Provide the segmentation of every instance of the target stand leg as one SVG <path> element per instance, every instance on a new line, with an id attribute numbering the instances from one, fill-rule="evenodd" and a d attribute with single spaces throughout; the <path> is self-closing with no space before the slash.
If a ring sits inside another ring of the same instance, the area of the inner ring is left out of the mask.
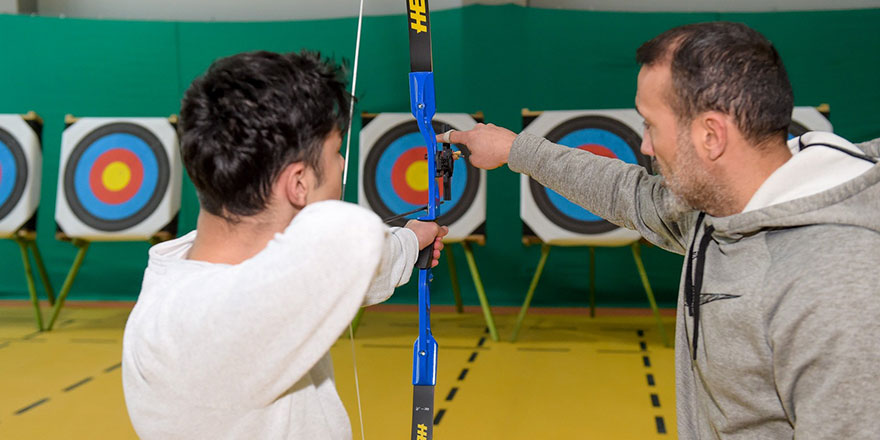
<path id="1" fill-rule="evenodd" d="M 534 274 L 524 302 L 517 318 L 513 331 L 511 342 L 516 342 L 518 335 L 537 286 L 550 251 L 550 246 L 546 244 L 542 244 L 541 251 L 541 256 L 538 265 Z"/>
<path id="2" fill-rule="evenodd" d="M 36 286 L 28 253 L 29 244 L 28 243 L 28 239 L 16 236 L 14 239 L 19 246 L 21 253 L 22 261 L 30 297 L 34 308 L 36 322 L 39 331 L 43 331 L 43 319 L 36 290 Z"/>
<path id="3" fill-rule="evenodd" d="M 640 252 L 640 246 L 638 242 L 634 242 L 631 246 L 634 259 L 643 285 L 659 330 L 663 342 L 666 347 L 670 347 L 670 343 L 664 327 L 658 307 L 644 267 Z"/>
<path id="4" fill-rule="evenodd" d="M 82 265 L 86 253 L 91 242 L 80 239 L 75 239 L 71 242 L 78 248 L 78 252 L 70 269 L 56 301 L 53 307 L 52 314 L 46 330 L 48 331 L 52 329 L 57 319 L 61 309 L 72 286 L 78 272 Z"/>
<path id="5" fill-rule="evenodd" d="M 55 295 L 46 269 L 40 252 L 37 245 L 36 240 L 29 240 L 28 245 L 31 250 L 37 270 L 47 294 L 49 305 L 55 305 Z"/>
<path id="6" fill-rule="evenodd" d="M 472 249 L 469 242 L 463 240 L 462 244 L 468 264 L 475 286 L 479 298 L 486 323 L 493 341 L 499 341 L 498 333 L 487 297 L 474 258 Z"/>
<path id="7" fill-rule="evenodd" d="M 456 266 L 453 249 L 450 244 L 449 250 L 445 254 L 447 258 L 450 280 L 452 284 L 453 292 L 454 296 L 456 313 L 463 314 L 463 307 L 460 287 L 457 275 Z"/>

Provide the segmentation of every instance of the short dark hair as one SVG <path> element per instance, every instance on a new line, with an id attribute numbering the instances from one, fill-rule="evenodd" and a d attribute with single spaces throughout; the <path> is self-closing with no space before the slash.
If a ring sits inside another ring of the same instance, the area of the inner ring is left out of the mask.
<path id="1" fill-rule="evenodd" d="M 668 30 L 639 47 L 636 53 L 636 60 L 639 64 L 647 66 L 670 62 L 673 87 L 669 102 L 680 123 L 690 123 L 697 114 L 706 111 L 717 111 L 733 116 L 739 129 L 747 139 L 757 144 L 776 136 L 786 137 L 793 107 L 793 93 L 785 68 L 776 49 L 763 35 L 741 23 L 711 22 L 681 26 Z"/>
<path id="2" fill-rule="evenodd" d="M 196 79 L 185 93 L 182 103 L 179 129 L 181 154 L 186 169 L 197 190 L 202 209 L 236 223 L 240 217 L 255 215 L 265 209 L 273 184 L 286 166 L 302 160 L 321 177 L 320 159 L 323 143 L 335 128 L 344 133 L 348 123 L 348 106 L 351 98 L 345 87 L 343 67 L 317 53 L 306 51 L 284 54 L 259 51 L 238 54 L 215 61 L 203 76 Z"/>

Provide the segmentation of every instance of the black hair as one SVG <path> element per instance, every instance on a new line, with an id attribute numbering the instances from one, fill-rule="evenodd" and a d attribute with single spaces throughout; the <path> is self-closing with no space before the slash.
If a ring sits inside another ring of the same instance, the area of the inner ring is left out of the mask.
<path id="1" fill-rule="evenodd" d="M 781 58 L 771 42 L 758 32 L 741 23 L 711 22 L 681 26 L 668 30 L 639 47 L 636 53 L 636 62 L 648 66 L 669 62 L 672 76 L 672 90 L 668 100 L 680 123 L 690 123 L 697 114 L 706 111 L 718 111 L 733 117 L 745 138 L 759 146 L 772 137 L 786 138 L 793 107 L 793 92 Z"/>
<path id="2" fill-rule="evenodd" d="M 255 215 L 265 209 L 274 183 L 283 169 L 291 163 L 303 161 L 321 178 L 320 158 L 324 141 L 335 129 L 343 133 L 348 126 L 350 94 L 346 91 L 343 67 L 317 53 L 306 51 L 284 54 L 259 51 L 238 54 L 215 61 L 204 75 L 193 81 L 183 98 L 179 128 L 181 155 L 188 174 L 196 187 L 202 209 L 234 223 L 243 216 Z"/>

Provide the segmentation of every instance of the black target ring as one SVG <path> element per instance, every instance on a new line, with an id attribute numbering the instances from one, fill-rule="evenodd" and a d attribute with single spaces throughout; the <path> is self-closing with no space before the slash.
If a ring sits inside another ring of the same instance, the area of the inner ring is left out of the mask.
<path id="1" fill-rule="evenodd" d="M 588 129 L 598 129 L 607 131 L 619 137 L 628 145 L 635 155 L 638 164 L 644 167 L 650 172 L 651 168 L 649 159 L 640 153 L 641 137 L 627 125 L 614 119 L 597 115 L 588 115 L 571 119 L 560 124 L 552 129 L 544 138 L 556 144 L 566 135 L 577 130 Z M 609 232 L 619 228 L 618 226 L 605 220 L 595 221 L 584 221 L 572 218 L 556 207 L 547 194 L 546 188 L 534 179 L 530 177 L 529 184 L 533 199 L 538 207 L 551 222 L 564 229 L 581 234 L 599 234 Z"/>
<path id="2" fill-rule="evenodd" d="M 364 192 L 370 207 L 375 212 L 382 218 L 392 217 L 401 213 L 392 210 L 383 202 L 376 183 L 376 177 L 379 162 L 383 154 L 392 142 L 405 135 L 419 132 L 417 121 L 408 121 L 399 124 L 390 129 L 381 136 L 372 147 L 365 160 L 363 173 Z M 466 177 L 467 181 L 462 194 L 458 201 L 449 209 L 438 208 L 442 214 L 435 220 L 441 225 L 449 225 L 461 218 L 467 211 L 475 200 L 480 183 L 480 171 L 472 166 L 466 166 Z M 409 219 L 403 218 L 389 222 L 394 226 L 403 226 Z M 441 131 L 442 123 L 437 121 L 431 121 L 435 132 Z M 454 174 L 452 178 L 453 182 L 458 175 Z"/>
<path id="3" fill-rule="evenodd" d="M 167 190 L 170 179 L 170 166 L 166 151 L 160 140 L 149 130 L 139 125 L 131 123 L 119 122 L 101 126 L 92 131 L 77 143 L 67 161 L 64 174 L 64 188 L 65 196 L 72 213 L 82 222 L 95 229 L 110 232 L 116 232 L 130 228 L 142 222 L 152 215 L 162 201 Z M 127 134 L 138 138 L 145 143 L 154 156 L 157 163 L 156 169 L 157 177 L 156 185 L 149 199 L 143 207 L 133 214 L 117 220 L 111 220 L 100 218 L 90 213 L 80 201 L 75 189 L 75 176 L 82 157 L 92 144 L 104 137 L 113 134 Z"/>
<path id="4" fill-rule="evenodd" d="M 4 143 L 12 154 L 16 173 L 16 177 L 11 191 L 7 199 L 0 207 L 0 219 L 5 218 L 15 207 L 21 199 L 24 193 L 29 173 L 26 156 L 21 145 L 15 137 L 5 130 L 0 127 L 0 142 Z"/>
<path id="5" fill-rule="evenodd" d="M 795 121 L 791 121 L 788 131 L 791 137 L 798 137 L 810 131 L 810 130 L 805 127 L 801 124 Z"/>

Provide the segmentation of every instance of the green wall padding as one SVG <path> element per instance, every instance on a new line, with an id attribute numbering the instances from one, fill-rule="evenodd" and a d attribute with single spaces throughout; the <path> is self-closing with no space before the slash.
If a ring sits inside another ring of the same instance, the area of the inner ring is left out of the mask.
<path id="1" fill-rule="evenodd" d="M 633 60 L 636 47 L 666 29 L 684 23 L 715 20 L 742 21 L 756 28 L 773 41 L 784 58 L 794 87 L 796 105 L 830 104 L 836 132 L 856 142 L 880 136 L 878 117 L 880 54 L 880 9 L 840 11 L 737 14 L 625 13 L 530 9 L 510 5 L 469 7 L 432 13 L 438 112 L 483 112 L 487 121 L 519 131 L 521 109 L 632 108 L 638 67 Z M 306 48 L 353 61 L 357 19 L 259 23 L 185 23 L 82 20 L 0 15 L 0 47 L 5 65 L 0 70 L 0 113 L 38 112 L 45 119 L 43 179 L 37 239 L 57 291 L 76 253 L 71 244 L 54 241 L 54 212 L 61 134 L 66 113 L 82 116 L 165 116 L 177 113 L 183 90 L 217 58 L 248 50 L 292 51 Z M 539 259 L 539 247 L 523 247 L 520 242 L 519 177 L 505 167 L 488 172 L 488 246 L 475 248 L 476 258 L 492 305 L 519 305 Z M 409 112 L 408 53 L 404 15 L 365 17 L 359 71 L 359 112 Z M 147 243 L 93 243 L 69 299 L 136 300 L 146 262 Z M 588 250 L 556 247 L 552 252 L 533 303 L 537 306 L 586 306 Z M 628 247 L 597 250 L 598 305 L 642 307 L 647 303 Z M 672 306 L 675 302 L 682 258 L 652 247 L 643 251 L 647 270 L 661 305 Z M 18 248 L 12 241 L 0 240 L 0 298 L 27 298 Z M 194 229 L 198 208 L 192 184 L 185 178 L 180 232 Z M 453 300 L 444 261 L 435 272 L 433 302 L 450 304 Z M 478 304 L 461 250 L 455 247 L 465 303 Z M 416 303 L 415 282 L 400 289 L 390 302 Z M 356 200 L 357 162 L 354 157 L 346 198 Z M 352 149 L 356 152 L 360 120 L 355 118 Z"/>

